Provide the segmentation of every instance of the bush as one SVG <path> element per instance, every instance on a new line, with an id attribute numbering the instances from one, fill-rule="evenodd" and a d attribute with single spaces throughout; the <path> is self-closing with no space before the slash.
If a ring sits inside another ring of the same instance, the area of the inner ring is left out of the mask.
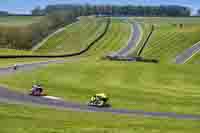
<path id="1" fill-rule="evenodd" d="M 0 47 L 3 48 L 22 49 L 30 49 L 39 42 L 43 40 L 42 39 L 50 34 L 59 28 L 67 24 L 69 24 L 75 21 L 77 16 L 73 15 L 73 12 L 52 12 L 52 13 L 47 15 L 42 19 L 38 22 L 23 27 L 19 26 L 20 27 L 14 26 L 11 27 L 7 26 L 0 26 Z"/>

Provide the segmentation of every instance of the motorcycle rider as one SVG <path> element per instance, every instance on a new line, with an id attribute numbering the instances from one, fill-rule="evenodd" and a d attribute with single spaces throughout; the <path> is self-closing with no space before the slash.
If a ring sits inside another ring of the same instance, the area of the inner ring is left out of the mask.
<path id="1" fill-rule="evenodd" d="M 42 94 L 43 90 L 43 89 L 40 84 L 35 84 L 34 86 L 33 84 L 31 91 L 33 95 L 38 95 Z"/>
<path id="2" fill-rule="evenodd" d="M 104 106 L 108 100 L 108 96 L 104 93 L 98 93 L 100 94 L 95 94 L 95 95 L 91 97 L 89 104 L 89 105 L 96 106 Z"/>
<path id="3" fill-rule="evenodd" d="M 17 64 L 14 64 L 13 69 L 16 70 L 17 70 L 18 66 Z"/>

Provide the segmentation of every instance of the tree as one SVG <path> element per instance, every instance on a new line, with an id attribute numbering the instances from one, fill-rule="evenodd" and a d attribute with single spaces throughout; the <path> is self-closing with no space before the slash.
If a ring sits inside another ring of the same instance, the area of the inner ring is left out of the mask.
<path id="1" fill-rule="evenodd" d="M 197 16 L 200 16 L 200 9 L 198 9 L 197 12 Z"/>
<path id="2" fill-rule="evenodd" d="M 44 15 L 45 14 L 43 10 L 42 10 L 40 6 L 38 6 L 32 10 L 32 15 L 37 16 Z"/>
<path id="3" fill-rule="evenodd" d="M 8 16 L 10 14 L 8 12 L 4 11 L 0 11 L 0 16 Z"/>

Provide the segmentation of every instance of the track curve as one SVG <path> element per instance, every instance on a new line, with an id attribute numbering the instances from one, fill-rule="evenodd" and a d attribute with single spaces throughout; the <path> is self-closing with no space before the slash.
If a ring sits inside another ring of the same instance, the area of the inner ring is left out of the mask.
<path id="1" fill-rule="evenodd" d="M 184 52 L 176 56 L 175 60 L 173 62 L 177 64 L 183 64 L 187 62 L 191 57 L 200 51 L 200 42 L 199 42 L 195 44 L 190 48 L 186 49 Z"/>
<path id="2" fill-rule="evenodd" d="M 200 120 L 200 115 L 194 115 L 180 114 L 165 112 L 167 113 L 161 112 L 147 112 L 139 110 L 131 110 L 121 109 L 105 108 L 101 108 L 89 107 L 86 105 L 84 105 L 76 103 L 68 102 L 61 100 L 55 100 L 49 99 L 42 97 L 36 97 L 30 96 L 26 94 L 22 94 L 17 92 L 11 91 L 10 92 L 7 88 L 1 87 L 0 88 L 0 102 L 12 103 L 25 104 L 30 104 L 41 105 L 50 107 L 58 109 L 63 109 L 75 111 L 88 112 L 104 112 L 118 114 L 122 114 L 143 116 L 147 117 L 166 118 L 184 119 L 195 120 Z"/>
<path id="3" fill-rule="evenodd" d="M 128 42 L 127 44 L 128 45 L 123 48 L 121 48 L 118 52 L 114 53 L 114 55 L 119 56 L 125 56 L 125 57 L 129 55 L 132 50 L 134 50 L 134 49 L 140 41 L 141 39 L 142 33 L 140 24 L 136 22 L 135 21 L 132 25 L 131 30 L 132 31 Z"/>

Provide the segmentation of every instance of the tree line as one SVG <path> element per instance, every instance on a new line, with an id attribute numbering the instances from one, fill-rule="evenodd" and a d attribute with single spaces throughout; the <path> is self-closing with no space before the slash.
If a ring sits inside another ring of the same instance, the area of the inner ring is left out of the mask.
<path id="1" fill-rule="evenodd" d="M 45 14 L 43 15 L 56 11 L 72 11 L 77 10 L 80 16 L 81 14 L 92 15 L 90 14 L 99 15 L 120 16 L 167 16 L 189 16 L 191 15 L 191 11 L 190 8 L 182 6 L 174 5 L 170 5 L 150 6 L 138 6 L 128 5 L 124 6 L 110 5 L 91 5 L 88 4 L 84 5 L 50 5 L 45 8 L 46 9 L 42 9 L 39 7 L 35 8 L 32 12 L 32 14 L 38 15 Z"/>
<path id="2" fill-rule="evenodd" d="M 0 11 L 0 16 L 8 16 L 10 14 L 8 12 L 4 11 Z"/>
<path id="3" fill-rule="evenodd" d="M 126 6 L 122 6 L 100 5 L 93 5 L 86 4 L 88 5 L 50 5 L 43 9 L 37 7 L 32 10 L 32 15 L 35 16 L 39 15 L 39 16 L 43 15 L 42 19 L 38 22 L 26 26 L 20 27 L 22 26 L 4 26 L 0 25 L 0 47 L 6 48 L 25 49 L 30 49 L 48 35 L 63 26 L 71 23 L 76 21 L 77 17 L 82 16 L 94 15 L 117 16 L 190 16 L 190 12 L 189 8 L 180 6 Z M 5 15 L 5 12 L 0 12 L 1 13 Z"/>
<path id="4" fill-rule="evenodd" d="M 0 25 L 0 47 L 3 48 L 23 49 L 30 49 L 37 44 L 44 38 L 55 31 L 56 30 L 64 26 L 76 21 L 76 19 L 78 16 L 73 13 L 75 12 L 67 12 L 59 11 L 55 11 L 50 13 L 49 13 L 42 17 L 40 21 L 32 23 L 32 24 L 24 26 L 12 26 Z"/>

